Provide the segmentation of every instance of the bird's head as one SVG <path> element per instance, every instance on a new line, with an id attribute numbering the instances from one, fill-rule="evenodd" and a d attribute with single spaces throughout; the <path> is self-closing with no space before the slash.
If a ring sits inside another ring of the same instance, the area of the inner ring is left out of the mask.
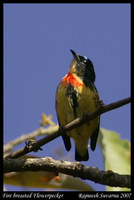
<path id="1" fill-rule="evenodd" d="M 71 51 L 73 55 L 73 59 L 69 70 L 70 73 L 75 74 L 81 78 L 82 80 L 86 79 L 87 81 L 87 79 L 93 83 L 94 83 L 95 79 L 95 73 L 93 65 L 90 59 L 85 56 L 78 55 L 77 53 L 70 49 L 70 51 Z"/>

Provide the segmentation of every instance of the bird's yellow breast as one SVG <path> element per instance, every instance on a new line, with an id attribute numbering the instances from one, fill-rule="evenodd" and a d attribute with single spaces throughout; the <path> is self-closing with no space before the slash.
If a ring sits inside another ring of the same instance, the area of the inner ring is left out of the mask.
<path id="1" fill-rule="evenodd" d="M 63 84 L 60 84 L 57 91 L 57 97 L 56 95 L 57 103 L 57 108 L 58 118 L 61 126 L 62 125 L 63 126 L 74 120 L 75 118 L 80 117 L 84 114 L 86 113 L 90 113 L 96 110 L 97 109 L 96 102 L 99 98 L 98 94 L 94 91 L 93 91 L 83 83 L 81 79 L 77 77 L 75 77 L 76 79 L 79 83 L 79 85 L 76 84 L 76 87 L 74 84 L 74 90 L 76 91 L 77 99 L 76 116 L 74 115 L 74 111 L 72 107 L 72 104 L 71 100 L 67 95 L 67 90 L 68 84 L 65 84 L 63 81 Z M 96 119 L 89 122 L 77 128 L 76 128 L 69 132 L 70 137 L 72 137 L 75 139 L 81 138 L 82 137 L 78 137 L 82 134 L 83 136 L 88 138 L 91 137 L 92 133 L 98 124 L 99 122 L 99 118 L 96 118 Z M 64 81 L 65 81 L 64 77 L 63 80 Z"/>

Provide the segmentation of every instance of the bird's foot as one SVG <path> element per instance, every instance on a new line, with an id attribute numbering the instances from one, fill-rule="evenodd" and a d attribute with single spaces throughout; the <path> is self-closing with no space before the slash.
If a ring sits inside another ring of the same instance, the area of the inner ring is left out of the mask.
<path id="1" fill-rule="evenodd" d="M 101 108 L 105 106 L 104 102 L 102 100 L 94 98 L 95 107 L 97 108 Z"/>

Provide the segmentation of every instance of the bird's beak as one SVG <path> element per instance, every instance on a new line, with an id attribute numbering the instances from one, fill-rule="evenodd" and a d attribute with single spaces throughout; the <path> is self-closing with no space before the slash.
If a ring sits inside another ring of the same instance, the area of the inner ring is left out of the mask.
<path id="1" fill-rule="evenodd" d="M 78 55 L 77 56 L 76 52 L 74 52 L 71 48 L 70 50 L 72 53 L 74 57 L 74 58 L 77 62 L 81 60 L 80 59 Z"/>

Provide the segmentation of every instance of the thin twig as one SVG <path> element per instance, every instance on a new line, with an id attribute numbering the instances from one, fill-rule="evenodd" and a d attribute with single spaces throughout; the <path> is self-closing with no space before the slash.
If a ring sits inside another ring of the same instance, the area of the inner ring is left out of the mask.
<path id="1" fill-rule="evenodd" d="M 94 181 L 95 183 L 99 183 L 105 185 L 117 187 L 125 187 L 130 188 L 131 186 L 131 176 L 129 175 L 121 175 L 112 171 L 104 171 L 100 170 L 96 167 L 93 167 L 85 166 L 78 162 L 63 161 L 55 160 L 49 157 L 44 157 L 46 158 L 23 159 L 19 158 L 20 159 L 14 159 L 8 158 L 4 159 L 4 171 L 7 172 L 16 171 L 14 172 L 34 171 L 49 171 L 62 173 L 74 176 L 75 177 L 80 177 L 80 178 Z"/>
<path id="2" fill-rule="evenodd" d="M 53 132 L 57 131 L 58 129 L 58 125 L 54 125 L 56 126 L 51 127 L 53 126 L 47 127 L 49 128 L 44 128 L 42 127 L 28 134 L 24 134 L 17 138 L 11 141 L 4 145 L 4 153 L 11 151 L 13 148 L 14 147 L 19 144 L 33 138 L 35 138 L 42 135 L 48 135 L 52 133 Z"/>
<path id="3" fill-rule="evenodd" d="M 93 112 L 82 116 L 83 117 L 80 117 L 71 122 L 62 128 L 62 131 L 61 129 L 50 134 L 37 141 L 33 144 L 29 145 L 26 145 L 25 147 L 18 150 L 14 152 L 7 156 L 5 157 L 12 158 L 17 158 L 28 153 L 32 151 L 36 151 L 42 146 L 56 138 L 77 127 L 82 125 L 83 124 L 88 120 L 92 120 L 98 116 L 104 113 L 120 107 L 125 105 L 131 102 L 131 98 L 130 97 L 107 105 L 104 105 L 100 106 L 100 108 Z"/>

